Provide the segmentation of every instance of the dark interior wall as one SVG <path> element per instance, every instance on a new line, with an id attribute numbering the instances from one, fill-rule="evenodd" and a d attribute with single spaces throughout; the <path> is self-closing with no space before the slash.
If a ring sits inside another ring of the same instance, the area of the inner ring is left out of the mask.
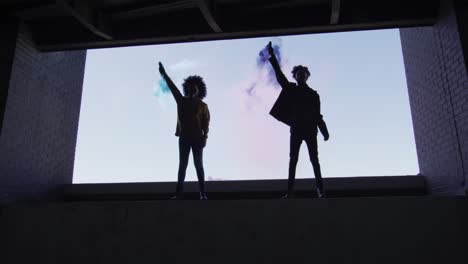
<path id="1" fill-rule="evenodd" d="M 432 27 L 400 29 L 406 73 L 416 145 L 420 171 L 426 178 L 430 191 L 434 194 L 448 195 L 465 194 L 467 190 L 468 148 L 468 82 L 463 49 L 461 41 L 459 27 L 453 6 L 451 1 L 441 1 L 442 5 L 438 22 Z"/>
<path id="2" fill-rule="evenodd" d="M 2 68 L 1 81 L 5 83 L 9 74 L 6 101 L 0 141 L 0 201 L 7 200 L 25 199 L 48 193 L 58 185 L 72 182 L 73 167 L 83 81 L 86 55 L 86 51 L 76 51 L 41 53 L 36 50 L 30 39 L 26 28 L 20 25 L 14 45 L 15 49 L 6 53 L 14 56 L 10 69 L 6 67 Z"/>
<path id="3" fill-rule="evenodd" d="M 460 35 L 464 52 L 465 66 L 468 70 L 468 1 L 466 0 L 456 0 L 454 1 L 455 5 L 456 15 L 457 17 Z"/>
<path id="4" fill-rule="evenodd" d="M 272 263 L 326 263 L 393 264 L 436 263 L 467 264 L 467 242 L 468 204 L 466 198 L 448 197 L 388 197 L 384 198 L 358 198 L 271 200 L 180 201 L 126 202 L 92 202 L 33 204 L 29 205 L 13 204 L 6 207 L 0 225 L 0 242 L 4 242 L 0 262 L 4 264 L 23 263 L 111 263 L 115 264 L 124 263 L 200 263 L 205 264 Z"/>
<path id="5" fill-rule="evenodd" d="M 18 29 L 18 24 L 16 20 L 10 19 L 2 19 L 0 22 L 0 31 L 2 34 L 2 40 L 0 43 L 0 134 L 1 136 L 2 124 L 5 110 L 11 72 L 16 44 Z"/>

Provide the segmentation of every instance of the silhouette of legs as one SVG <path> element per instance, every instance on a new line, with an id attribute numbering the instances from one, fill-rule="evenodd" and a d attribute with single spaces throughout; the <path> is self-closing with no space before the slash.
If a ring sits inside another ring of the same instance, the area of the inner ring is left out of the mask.
<path id="1" fill-rule="evenodd" d="M 181 138 L 179 138 L 179 163 L 178 176 L 178 180 L 176 190 L 176 195 L 178 196 L 182 194 L 183 192 L 183 186 L 186 174 L 186 170 L 188 165 L 188 161 L 191 147 L 189 143 L 185 140 Z"/>
<path id="2" fill-rule="evenodd" d="M 306 141 L 307 147 L 308 147 L 309 157 L 313 167 L 314 173 L 316 180 L 318 195 L 321 198 L 325 197 L 323 186 L 321 171 L 318 156 L 317 139 L 316 135 L 312 134 L 304 136 L 304 134 L 297 132 L 292 131 L 290 138 L 290 158 L 289 165 L 288 186 L 288 190 L 287 194 L 284 198 L 290 197 L 293 195 L 295 180 L 295 176 L 299 155 L 301 145 L 303 140 Z"/>
<path id="3" fill-rule="evenodd" d="M 290 140 L 290 155 L 288 179 L 288 188 L 287 197 L 291 197 L 293 194 L 295 179 L 296 168 L 298 161 L 300 148 L 302 143 L 302 138 L 298 133 L 292 132 L 291 131 Z"/>
<path id="4" fill-rule="evenodd" d="M 179 138 L 179 159 L 178 180 L 176 190 L 176 195 L 173 199 L 181 198 L 179 197 L 183 195 L 184 187 L 183 187 L 186 174 L 186 170 L 188 165 L 190 150 L 192 150 L 194 163 L 196 170 L 199 184 L 200 194 L 200 199 L 207 199 L 205 192 L 204 182 L 205 174 L 204 176 L 203 159 L 203 148 L 199 142 L 194 142 L 183 138 Z"/>
<path id="5" fill-rule="evenodd" d="M 206 199 L 206 197 L 204 185 L 204 181 L 205 177 L 203 163 L 203 147 L 199 145 L 201 144 L 197 144 L 192 146 L 192 151 L 193 155 L 194 163 L 196 170 L 199 184 L 199 188 L 201 197 L 199 198 L 203 199 Z"/>
<path id="6" fill-rule="evenodd" d="M 313 168 L 316 181 L 316 184 L 319 198 L 324 198 L 325 196 L 324 192 L 320 165 L 318 155 L 317 138 L 315 135 L 311 135 L 306 138 L 305 139 L 308 149 L 310 161 L 311 161 Z"/>

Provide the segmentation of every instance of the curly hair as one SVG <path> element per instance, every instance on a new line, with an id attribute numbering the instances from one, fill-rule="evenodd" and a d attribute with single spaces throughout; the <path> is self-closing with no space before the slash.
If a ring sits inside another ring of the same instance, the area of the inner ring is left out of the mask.
<path id="1" fill-rule="evenodd" d="M 300 65 L 296 65 L 298 66 L 294 66 L 292 72 L 294 78 L 295 76 L 295 75 L 298 71 L 302 70 L 306 71 L 306 72 L 308 76 L 309 77 L 310 77 L 310 73 L 307 67 Z"/>
<path id="2" fill-rule="evenodd" d="M 190 90 L 195 84 L 198 88 L 198 98 L 201 99 L 205 98 L 207 94 L 207 88 L 205 82 L 204 82 L 202 77 L 197 75 L 192 75 L 187 77 L 184 81 L 182 85 L 184 94 L 186 95 L 190 94 Z"/>

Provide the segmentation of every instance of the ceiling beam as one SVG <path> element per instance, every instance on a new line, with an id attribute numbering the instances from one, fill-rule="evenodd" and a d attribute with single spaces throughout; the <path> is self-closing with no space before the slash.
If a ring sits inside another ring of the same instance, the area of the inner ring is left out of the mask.
<path id="1" fill-rule="evenodd" d="M 412 19 L 393 21 L 382 21 L 374 23 L 342 24 L 301 27 L 288 29 L 281 29 L 259 30 L 236 32 L 231 33 L 227 32 L 202 34 L 164 37 L 153 37 L 133 39 L 127 39 L 107 41 L 93 41 L 78 43 L 52 43 L 44 44 L 38 43 L 39 50 L 44 51 L 54 51 L 80 49 L 105 48 L 126 46 L 145 45 L 176 43 L 201 41 L 218 40 L 259 37 L 264 37 L 306 34 L 332 32 L 340 32 L 360 30 L 368 30 L 394 28 L 430 26 L 437 22 L 435 17 L 420 19 Z"/>
<path id="2" fill-rule="evenodd" d="M 46 4 L 42 4 L 34 6 L 30 6 L 25 8 L 21 8 L 13 12 L 14 16 L 15 16 L 23 20 L 33 20 L 38 19 L 47 18 L 51 17 L 51 13 L 53 13 L 53 11 L 57 9 L 57 4 L 55 3 L 50 3 Z"/>
<path id="3" fill-rule="evenodd" d="M 339 23 L 340 14 L 341 4 L 341 0 L 331 0 L 331 13 L 330 24 L 332 24 L 334 25 Z"/>
<path id="4" fill-rule="evenodd" d="M 278 9 L 295 7 L 304 6 L 309 6 L 314 4 L 314 1 L 306 0 L 288 0 L 290 1 L 274 2 L 268 2 L 252 3 L 250 7 L 252 9 Z"/>
<path id="5" fill-rule="evenodd" d="M 170 2 L 168 3 L 151 5 L 139 8 L 131 9 L 113 13 L 110 15 L 114 19 L 132 19 L 130 18 L 149 16 L 156 14 L 190 8 L 197 8 L 197 0 L 183 0 L 181 1 Z"/>
<path id="6" fill-rule="evenodd" d="M 147 6 L 139 8 L 127 10 L 122 11 L 111 14 L 112 19 L 130 19 L 138 17 L 151 16 L 156 14 L 163 13 L 180 10 L 192 8 L 198 8 L 206 21 L 211 28 L 214 32 L 219 33 L 223 31 L 215 19 L 215 13 L 213 8 L 212 1 L 204 0 L 181 0 L 183 1 L 178 1 L 161 4 Z"/>
<path id="7" fill-rule="evenodd" d="M 215 15 L 212 6 L 212 1 L 202 0 L 200 0 L 196 2 L 198 2 L 198 6 L 202 14 L 206 21 L 212 29 L 214 32 L 219 33 L 223 32 L 221 28 L 218 24 L 215 18 Z"/>
<path id="8" fill-rule="evenodd" d="M 78 22 L 94 34 L 106 40 L 111 40 L 114 38 L 107 32 L 109 31 L 105 29 L 107 22 L 101 14 L 91 7 L 88 1 L 84 1 L 76 0 L 77 1 L 56 0 L 56 3 L 71 16 L 75 18 Z"/>

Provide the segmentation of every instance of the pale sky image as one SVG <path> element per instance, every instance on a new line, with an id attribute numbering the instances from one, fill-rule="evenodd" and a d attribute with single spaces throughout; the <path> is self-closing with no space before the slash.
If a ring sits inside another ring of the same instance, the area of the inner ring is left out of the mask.
<path id="1" fill-rule="evenodd" d="M 271 75 L 271 65 L 258 63 L 259 52 L 271 41 L 279 47 L 282 69 L 289 81 L 294 81 L 290 72 L 295 65 L 307 66 L 311 74 L 307 84 L 320 94 L 322 114 L 330 132 L 330 141 L 324 142 L 322 134 L 318 135 L 318 148 L 323 177 L 415 175 L 419 172 L 399 33 L 399 29 L 362 31 L 185 43 L 88 50 L 86 64 L 73 179 L 73 183 L 164 182 L 177 181 L 178 159 L 178 139 L 175 135 L 177 112 L 175 99 L 161 88 L 162 80 L 158 70 L 158 61 L 163 63 L 168 74 L 181 91 L 184 78 L 194 74 L 202 76 L 207 86 L 206 102 L 211 114 L 210 130 L 204 157 L 206 180 L 287 179 L 289 156 L 289 127 L 270 116 L 269 112 L 281 90 Z M 314 178 L 307 151 L 307 145 L 302 143 L 296 178 Z M 186 181 L 197 181 L 191 154 Z"/>

